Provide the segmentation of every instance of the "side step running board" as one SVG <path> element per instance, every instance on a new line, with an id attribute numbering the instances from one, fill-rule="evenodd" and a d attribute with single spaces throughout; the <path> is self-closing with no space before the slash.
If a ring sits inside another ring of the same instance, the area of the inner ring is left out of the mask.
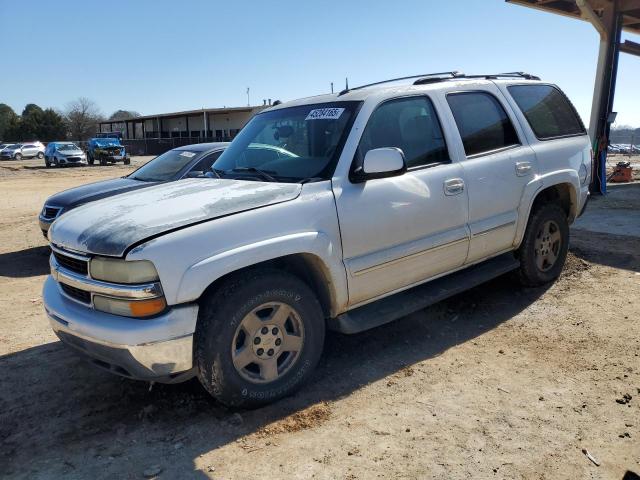
<path id="1" fill-rule="evenodd" d="M 328 327 L 332 330 L 347 334 L 355 334 L 393 321 L 495 278 L 519 267 L 520 263 L 514 257 L 513 253 L 507 253 L 451 274 L 359 307 L 329 320 Z"/>

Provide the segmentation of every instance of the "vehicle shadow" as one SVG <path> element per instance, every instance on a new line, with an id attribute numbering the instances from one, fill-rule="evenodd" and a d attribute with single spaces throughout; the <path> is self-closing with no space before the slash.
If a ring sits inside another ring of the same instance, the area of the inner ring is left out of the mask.
<path id="1" fill-rule="evenodd" d="M 236 412 L 224 408 L 209 397 L 196 380 L 177 385 L 154 385 L 122 379 L 96 369 L 78 358 L 58 341 L 0 357 L 0 371 L 4 372 L 0 394 L 0 464 L 5 464 L 4 473 L 13 478 L 36 478 L 45 470 L 48 476 L 90 477 L 98 470 L 107 478 L 129 475 L 139 476 L 150 465 L 160 465 L 166 478 L 206 478 L 206 474 L 196 468 L 196 459 L 201 455 L 264 430 L 275 422 L 351 394 L 364 386 L 383 379 L 417 363 L 437 357 L 452 347 L 471 340 L 509 320 L 533 303 L 546 289 L 514 289 L 512 277 L 507 275 L 395 322 L 358 335 L 348 336 L 329 332 L 327 336 L 323 358 L 311 381 L 295 395 L 257 410 Z"/>
<path id="2" fill-rule="evenodd" d="M 640 241 L 639 237 L 611 234 L 578 229 L 571 229 L 571 236 L 570 245 L 571 252 L 578 257 L 589 262 L 616 268 L 628 270 L 636 272 L 640 272 L 640 250 L 638 247 Z"/>
<path id="3" fill-rule="evenodd" d="M 4 253 L 0 253 L 0 277 L 21 278 L 44 275 L 49 272 L 49 265 L 48 258 L 50 254 L 50 248 L 47 246 L 36 246 L 19 251 Z"/>

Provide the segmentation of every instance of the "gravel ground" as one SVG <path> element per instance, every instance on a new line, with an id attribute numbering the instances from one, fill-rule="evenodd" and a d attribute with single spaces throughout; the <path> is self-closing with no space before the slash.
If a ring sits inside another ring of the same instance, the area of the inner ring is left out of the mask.
<path id="1" fill-rule="evenodd" d="M 295 396 L 256 411 L 229 411 L 212 401 L 195 380 L 182 385 L 149 385 L 112 376 L 85 363 L 61 345 L 49 329 L 39 293 L 47 271 L 47 246 L 37 226 L 37 214 L 47 195 L 75 185 L 124 175 L 146 159 L 135 159 L 132 167 L 116 166 L 45 170 L 38 161 L 0 162 L 0 477 L 21 479 L 184 478 L 333 478 L 358 479 L 381 478 L 507 478 L 547 479 L 568 478 L 621 479 L 627 471 L 640 472 L 640 238 L 574 228 L 570 256 L 561 280 L 546 288 L 522 289 L 508 275 L 389 325 L 356 336 L 328 335 L 324 357 L 311 383 Z M 607 205 L 609 197 L 594 202 L 596 211 Z M 586 451 L 601 465 L 597 466 L 582 452 Z M 640 189 L 635 188 L 634 201 L 640 201 Z"/>

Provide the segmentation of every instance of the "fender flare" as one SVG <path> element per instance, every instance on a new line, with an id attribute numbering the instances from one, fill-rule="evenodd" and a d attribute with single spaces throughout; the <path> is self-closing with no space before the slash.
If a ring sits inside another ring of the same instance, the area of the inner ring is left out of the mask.
<path id="1" fill-rule="evenodd" d="M 514 247 L 518 248 L 523 238 L 528 222 L 532 207 L 539 193 L 548 188 L 556 185 L 565 184 L 570 185 L 569 191 L 570 197 L 570 206 L 569 223 L 572 223 L 578 214 L 580 183 L 578 172 L 572 169 L 566 169 L 539 176 L 526 185 L 520 203 L 518 210 L 518 221 L 514 243 Z"/>
<path id="2" fill-rule="evenodd" d="M 176 303 L 183 303 L 192 302 L 198 300 L 209 285 L 226 275 L 251 266 L 290 255 L 311 255 L 319 262 L 325 272 L 331 304 L 330 308 L 333 315 L 340 312 L 348 302 L 348 296 L 346 272 L 341 259 L 341 245 L 334 245 L 329 236 L 321 232 L 311 231 L 296 233 L 264 240 L 220 252 L 199 261 L 190 266 L 182 276 L 177 291 Z"/>

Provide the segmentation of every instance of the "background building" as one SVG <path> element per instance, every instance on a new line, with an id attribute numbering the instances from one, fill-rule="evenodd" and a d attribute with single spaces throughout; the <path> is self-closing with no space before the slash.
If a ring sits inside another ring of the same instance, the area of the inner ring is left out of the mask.
<path id="1" fill-rule="evenodd" d="M 110 132 L 121 132 L 124 144 L 128 146 L 131 154 L 138 155 L 156 155 L 175 147 L 195 143 L 222 141 L 230 141 L 253 116 L 270 105 L 266 104 L 259 106 L 203 109 L 143 116 L 125 120 L 108 120 L 99 123 L 99 131 L 103 133 Z"/>

